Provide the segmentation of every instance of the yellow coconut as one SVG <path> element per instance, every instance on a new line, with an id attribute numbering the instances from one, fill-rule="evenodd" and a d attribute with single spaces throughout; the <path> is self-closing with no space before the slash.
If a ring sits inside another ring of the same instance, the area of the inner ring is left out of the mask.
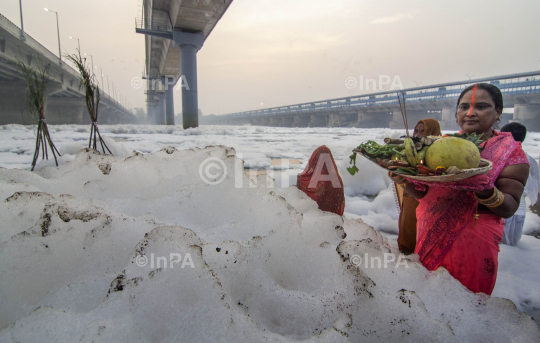
<path id="1" fill-rule="evenodd" d="M 469 141 L 461 138 L 453 137 L 445 137 L 434 142 L 428 149 L 425 156 L 425 163 L 427 167 L 434 170 L 437 166 L 443 166 L 447 168 L 454 166 L 460 169 L 478 168 L 480 161 L 480 154 L 476 145 Z"/>

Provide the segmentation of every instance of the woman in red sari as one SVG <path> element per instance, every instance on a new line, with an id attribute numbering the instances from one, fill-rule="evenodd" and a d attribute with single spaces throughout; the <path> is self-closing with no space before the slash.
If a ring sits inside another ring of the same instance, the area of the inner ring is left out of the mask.
<path id="1" fill-rule="evenodd" d="M 498 88 L 490 84 L 481 83 L 466 88 L 459 97 L 456 118 L 462 132 L 482 135 L 484 149 L 480 156 L 493 162 L 493 167 L 487 175 L 479 175 L 465 180 L 444 184 L 417 182 L 407 184 L 404 190 L 420 201 L 417 210 L 418 225 L 415 253 L 419 254 L 421 263 L 429 270 L 435 270 L 442 266 L 454 277 L 470 290 L 474 292 L 481 292 L 491 295 L 495 284 L 497 274 L 499 245 L 502 239 L 504 224 L 502 218 L 509 218 L 517 211 L 528 175 L 529 167 L 528 160 L 519 143 L 515 142 L 511 134 L 492 130 L 493 125 L 498 121 L 503 109 L 502 94 Z"/>
<path id="2" fill-rule="evenodd" d="M 320 210 L 331 212 L 341 215 L 344 213 L 345 201 L 344 191 L 342 179 L 339 175 L 334 159 L 329 148 L 325 146 L 321 146 L 314 151 L 308 163 L 303 172 L 298 175 L 297 183 L 297 187 L 305 193 L 317 203 Z"/>

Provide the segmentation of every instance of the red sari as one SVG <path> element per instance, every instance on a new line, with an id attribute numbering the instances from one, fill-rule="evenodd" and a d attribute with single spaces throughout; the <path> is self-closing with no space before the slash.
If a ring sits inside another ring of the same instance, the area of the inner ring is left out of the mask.
<path id="1" fill-rule="evenodd" d="M 496 180 L 505 166 L 524 163 L 528 164 L 528 160 L 521 147 L 520 143 L 515 142 L 510 133 L 504 133 L 493 131 L 494 136 L 485 143 L 485 147 L 481 154 L 482 158 L 490 160 L 494 166 L 487 175 L 480 175 L 464 180 L 442 185 L 437 183 L 415 182 L 419 190 L 426 185 L 430 187 L 425 197 L 421 200 L 416 212 L 418 220 L 416 253 L 420 255 L 420 260 L 427 269 L 434 270 L 441 266 L 445 267 L 451 275 L 473 292 L 481 292 L 491 295 L 495 284 L 497 274 L 499 245 L 502 239 L 504 224 L 502 218 L 489 212 L 480 212 L 478 219 L 474 223 L 474 216 L 478 203 L 472 191 L 493 188 Z"/>
<path id="2" fill-rule="evenodd" d="M 345 199 L 342 179 L 339 175 L 336 165 L 331 153 L 330 149 L 325 146 L 321 146 L 314 151 L 307 165 L 302 173 L 298 175 L 297 187 L 305 193 L 318 204 L 320 210 L 331 212 L 341 215 L 344 213 Z"/>

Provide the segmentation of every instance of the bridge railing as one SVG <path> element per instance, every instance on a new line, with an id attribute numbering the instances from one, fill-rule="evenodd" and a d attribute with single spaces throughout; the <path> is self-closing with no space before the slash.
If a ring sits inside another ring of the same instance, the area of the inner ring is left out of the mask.
<path id="1" fill-rule="evenodd" d="M 59 66 L 60 59 L 57 55 L 48 49 L 32 37 L 25 31 L 25 37 L 26 41 L 24 43 L 27 47 L 33 51 L 35 51 L 41 55 L 43 59 L 49 60 L 55 68 L 61 68 L 66 73 L 79 82 L 80 74 L 76 69 L 65 60 L 63 60 L 62 67 Z M 0 14 L 0 28 L 6 31 L 16 37 L 20 37 L 20 28 L 6 17 Z M 102 91 L 101 100 L 108 106 L 113 106 L 122 110 L 128 111 L 125 107 L 102 89 L 100 87 L 101 93 Z M 9 60 L 14 60 L 13 58 L 8 56 Z"/>
<path id="2" fill-rule="evenodd" d="M 400 104 L 397 97 L 397 91 L 405 96 L 407 103 L 431 102 L 435 101 L 456 100 L 464 88 L 474 83 L 472 82 L 463 82 L 460 84 L 455 84 L 447 86 L 428 86 L 411 90 L 391 91 L 322 101 L 269 108 L 265 109 L 248 111 L 220 116 L 223 119 L 241 118 L 290 114 L 310 113 L 317 111 L 324 111 L 348 108 L 383 106 L 392 106 Z M 525 76 L 508 79 L 494 80 L 490 82 L 498 87 L 504 95 L 518 95 L 535 94 L 540 93 L 540 72 L 535 76 Z"/>
<path id="3" fill-rule="evenodd" d="M 168 14 L 166 11 L 163 11 L 154 9 L 151 16 L 143 16 L 135 19 L 136 29 L 139 30 L 151 31 L 164 32 L 172 32 L 173 30 L 172 23 Z"/>

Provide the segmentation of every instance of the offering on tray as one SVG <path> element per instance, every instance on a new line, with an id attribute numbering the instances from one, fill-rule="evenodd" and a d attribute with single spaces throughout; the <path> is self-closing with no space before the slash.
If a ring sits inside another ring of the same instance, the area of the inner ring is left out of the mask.
<path id="1" fill-rule="evenodd" d="M 390 171 L 412 179 L 440 182 L 451 182 L 465 179 L 475 175 L 488 173 L 492 166 L 491 162 L 480 158 L 482 140 L 475 134 L 454 134 L 439 136 L 409 137 L 407 128 L 407 136 L 402 139 L 384 138 L 384 146 L 371 140 L 358 146 L 350 157 L 351 168 L 346 168 L 352 176 L 359 171 L 356 165 L 357 152 L 361 154 L 369 160 Z M 403 110 L 405 103 L 403 103 L 402 111 L 406 129 L 407 125 L 406 114 Z"/>

